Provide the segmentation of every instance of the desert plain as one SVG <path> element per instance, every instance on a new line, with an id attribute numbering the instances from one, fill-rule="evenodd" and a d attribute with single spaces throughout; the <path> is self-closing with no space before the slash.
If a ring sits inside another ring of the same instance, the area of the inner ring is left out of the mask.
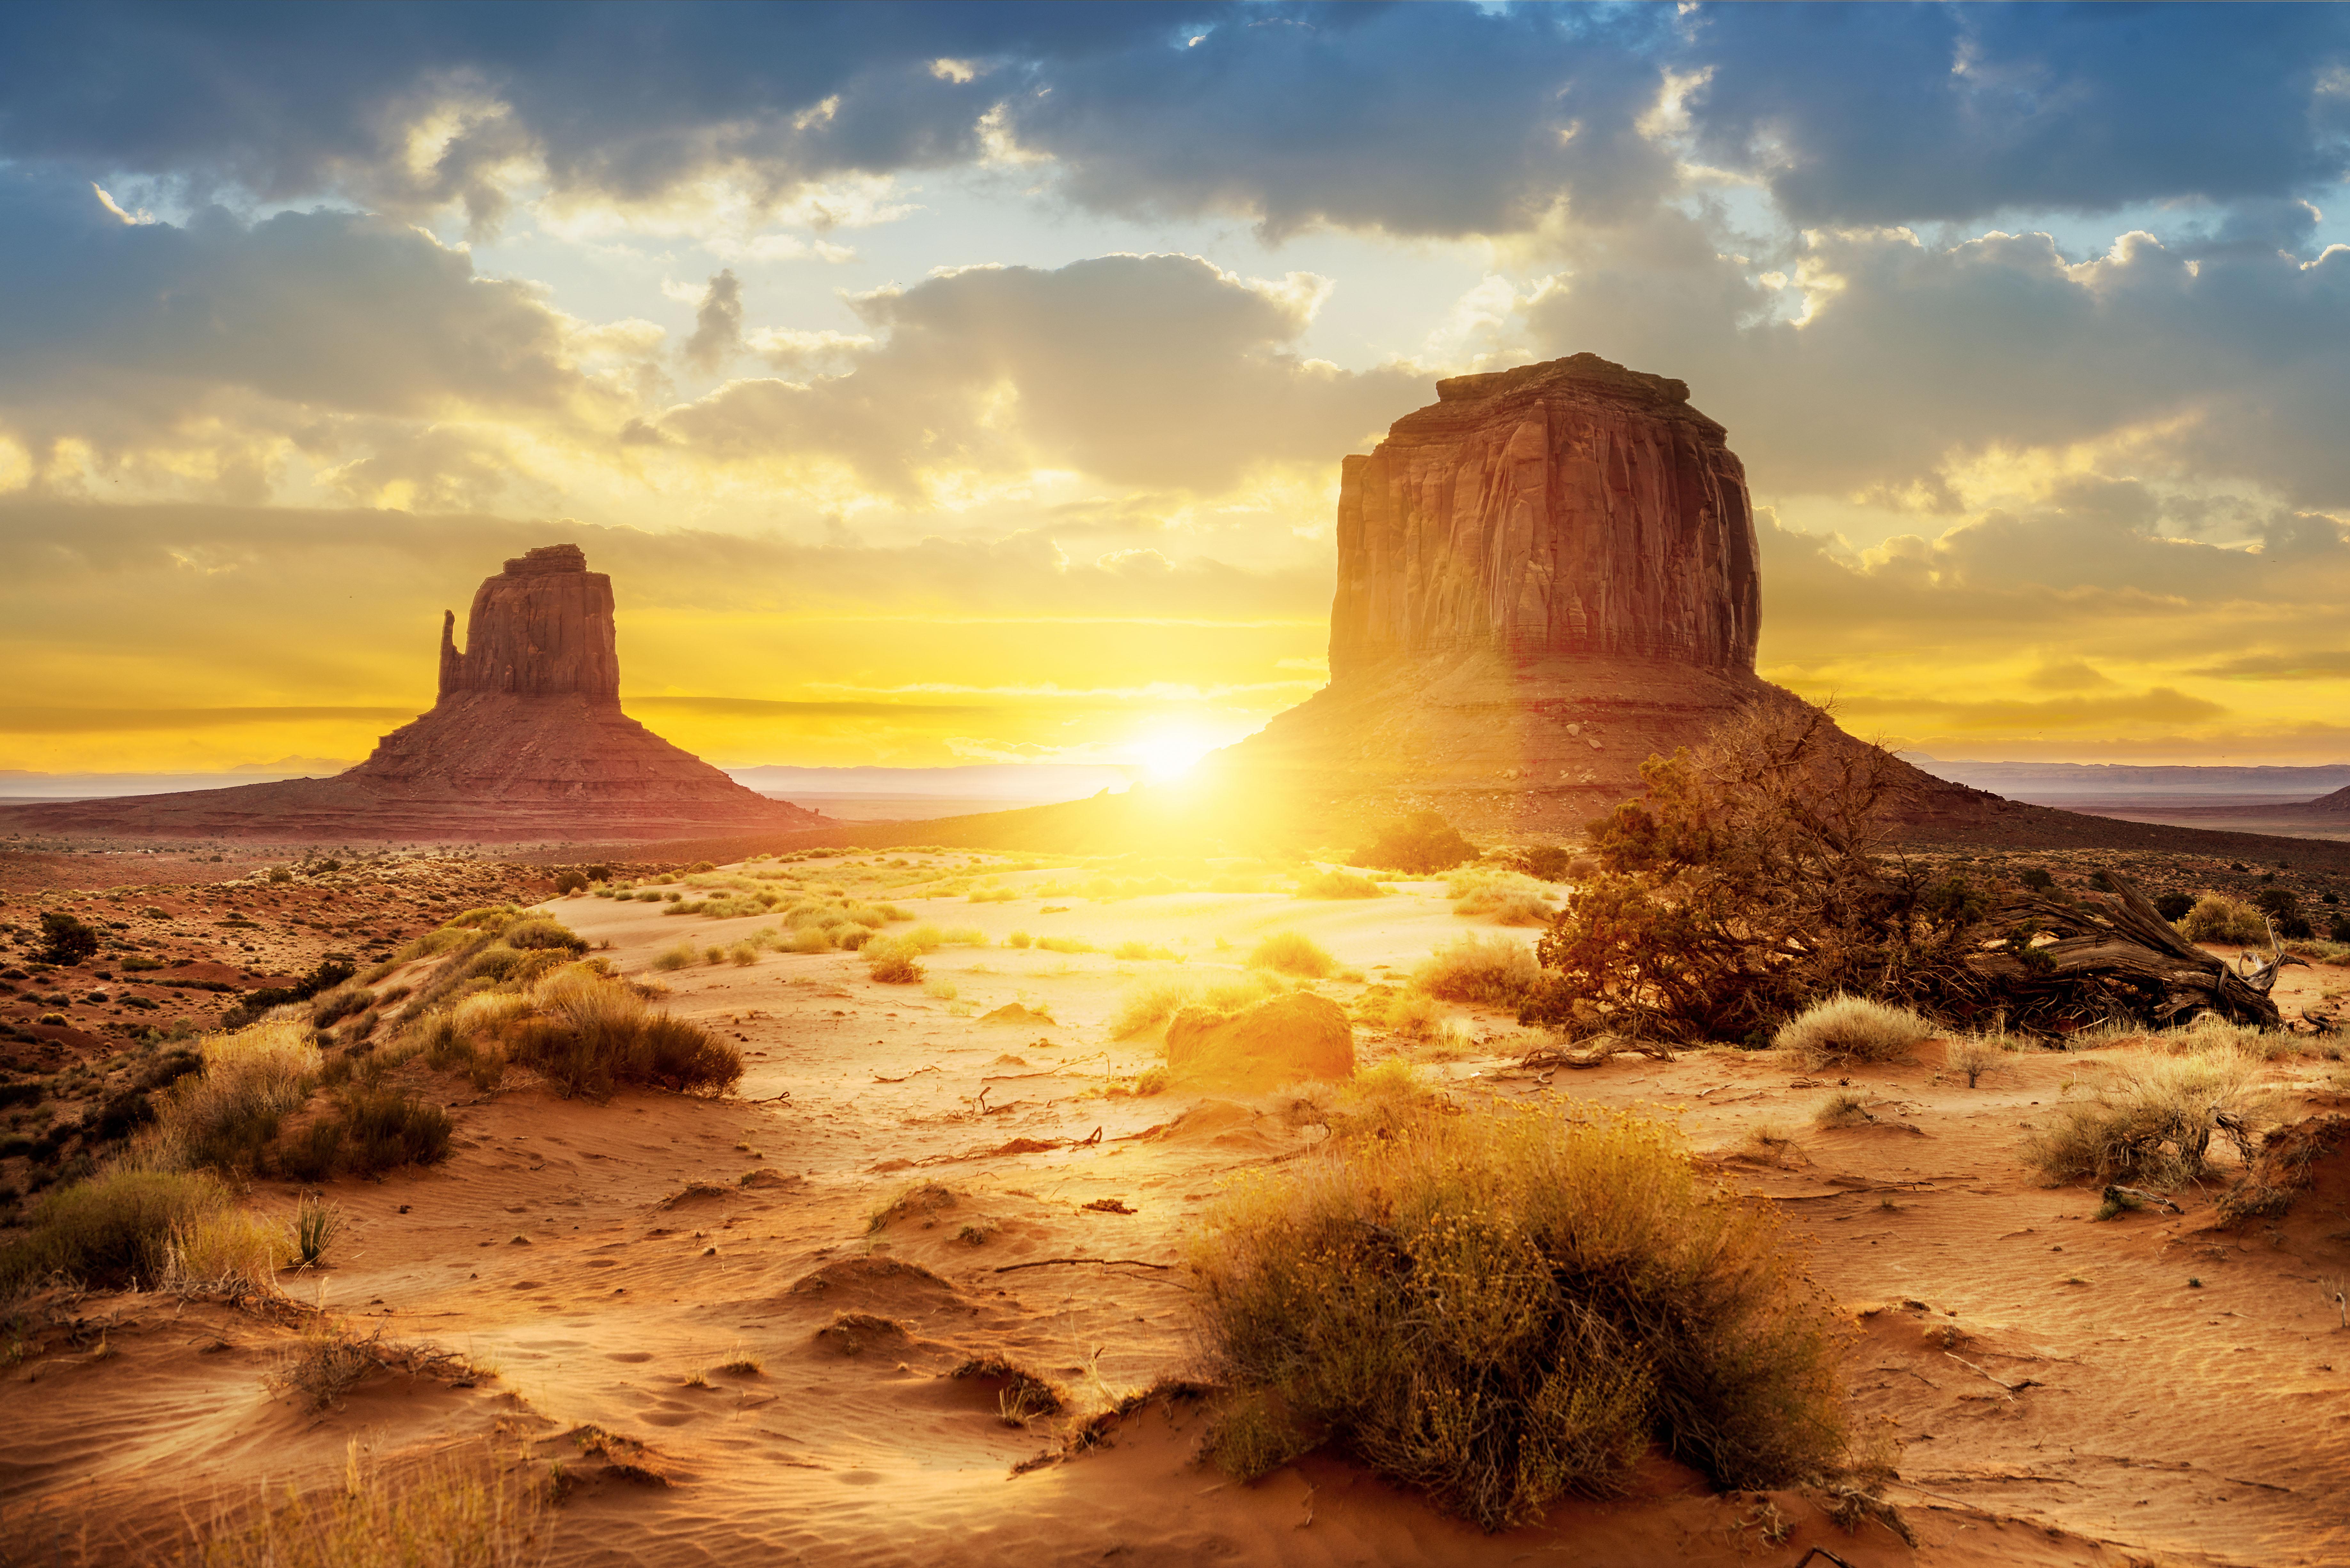
<path id="1" fill-rule="evenodd" d="M 2158 1043 L 2117 1031 L 2064 1049 L 2018 1038 L 1971 1081 L 1936 1039 L 1891 1062 L 1808 1071 L 1780 1051 L 1713 1046 L 1561 1066 L 1505 1012 L 1445 1003 L 1388 1026 L 1419 964 L 1465 935 L 1528 942 L 1441 878 L 1382 880 L 1377 898 L 1309 898 L 1263 868 L 1204 867 L 1189 881 L 1074 860 L 929 850 L 833 850 L 699 871 L 650 869 L 553 898 L 543 867 L 504 867 L 510 897 L 561 921 L 603 964 L 741 1050 L 742 1078 L 722 1096 L 627 1088 L 571 1097 L 520 1066 L 488 1087 L 412 1058 L 400 1080 L 447 1107 L 452 1144 L 441 1163 L 310 1184 L 254 1179 L 239 1202 L 267 1218 L 322 1195 L 342 1221 L 325 1259 L 241 1293 L 158 1287 L 36 1294 L 10 1327 L 0 1559 L 12 1563 L 173 1561 L 208 1530 L 269 1499 L 454 1465 L 495 1467 L 525 1515 L 521 1560 L 563 1563 L 1640 1563 L 1918 1564 L 2329 1563 L 2350 1553 L 2338 1503 L 2350 1347 L 2341 1307 L 2350 1168 L 2329 1155 L 2283 1217 L 2224 1224 L 2216 1207 L 2235 1170 L 2102 1220 L 2096 1184 L 2051 1184 L 2022 1152 L 2033 1129 Z M 1489 1535 L 1330 1453 L 1311 1453 L 1244 1485 L 1201 1461 L 1211 1390 L 1188 1271 L 1202 1219 L 1230 1187 L 1310 1161 L 1347 1111 L 1343 1085 L 1221 1093 L 1166 1080 L 1163 1012 L 1183 992 L 1249 984 L 1316 992 L 1348 1011 L 1358 1078 L 1447 1106 L 1575 1101 L 1671 1122 L 1710 1181 L 1774 1206 L 1837 1327 L 1854 1425 L 1898 1455 L 1883 1493 L 1914 1540 L 1872 1520 L 1844 1529 L 1810 1491 L 1724 1492 L 1656 1456 L 1623 1499 L 1564 1502 L 1536 1523 Z M 769 913 L 675 913 L 714 890 L 774 875 L 891 908 L 888 931 L 929 929 L 918 981 L 877 981 L 858 951 L 787 951 Z M 2278 1035 L 2260 1079 L 2277 1123 L 2328 1115 L 2350 1091 L 2330 1036 Z M 321 1333 L 373 1352 L 322 1398 L 287 1377 Z M 143 1048 L 78 1029 L 64 1053 L 103 1089 Z M 1300 934 L 1332 960 L 1320 978 L 1250 968 L 1261 941 Z M 2274 994 L 2288 1018 L 2350 983 L 2339 966 L 2291 967 Z M 258 866 L 180 894 L 252 908 L 277 884 Z M 424 986 L 443 957 L 394 958 L 370 973 L 380 995 Z M 2066 881 L 2095 869 L 2082 852 L 2033 857 Z M 1825 1126 L 1815 1113 L 1840 1096 L 1863 1107 Z"/>

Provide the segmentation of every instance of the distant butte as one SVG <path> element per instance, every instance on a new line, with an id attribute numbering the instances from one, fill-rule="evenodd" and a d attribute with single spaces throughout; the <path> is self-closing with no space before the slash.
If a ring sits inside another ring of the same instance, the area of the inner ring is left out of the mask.
<path id="1" fill-rule="evenodd" d="M 368 760 L 339 775 L 184 793 L 17 807 L 0 811 L 0 826 L 12 831 L 265 839 L 287 842 L 618 842 L 672 839 L 768 829 L 802 830 L 827 825 L 818 814 L 762 795 L 647 730 L 620 709 L 613 593 L 609 576 L 588 571 L 583 551 L 567 544 L 534 548 L 479 586 L 469 611 L 464 650 L 453 643 L 453 614 L 443 615 L 435 707 L 380 741 Z"/>

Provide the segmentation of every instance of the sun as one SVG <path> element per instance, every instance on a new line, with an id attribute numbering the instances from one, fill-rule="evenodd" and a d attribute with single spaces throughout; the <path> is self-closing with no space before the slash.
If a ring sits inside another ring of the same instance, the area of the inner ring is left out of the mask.
<path id="1" fill-rule="evenodd" d="M 1215 744 L 1213 741 L 1191 732 L 1159 732 L 1139 739 L 1132 748 L 1150 782 L 1164 783 L 1176 781 L 1187 774 Z"/>

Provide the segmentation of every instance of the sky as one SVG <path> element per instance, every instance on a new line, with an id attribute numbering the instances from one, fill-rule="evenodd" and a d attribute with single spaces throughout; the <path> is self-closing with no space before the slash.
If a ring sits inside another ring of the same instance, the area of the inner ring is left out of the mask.
<path id="1" fill-rule="evenodd" d="M 1874 738 L 1945 757 L 2243 763 L 2350 760 L 2350 8 L 2336 5 L 543 5 L 0 6 L 0 769 L 148 771 L 352 761 L 432 700 L 440 613 L 527 545 L 573 540 L 616 583 L 625 705 L 657 731 L 723 765 L 1168 762 L 1243 736 L 1324 683 L 1338 461 L 1432 398 L 1437 378 L 1586 351 L 1686 381 L 1746 464 L 1763 541 L 1762 670 Z"/>

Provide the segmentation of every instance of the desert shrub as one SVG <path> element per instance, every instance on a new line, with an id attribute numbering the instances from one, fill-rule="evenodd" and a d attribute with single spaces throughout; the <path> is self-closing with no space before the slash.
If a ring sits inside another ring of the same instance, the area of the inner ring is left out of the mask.
<path id="1" fill-rule="evenodd" d="M 1558 882 L 1566 879 L 1575 860 L 1574 852 L 1564 846 L 1553 845 L 1537 845 L 1519 852 L 1515 858 L 1519 869 L 1529 876 L 1546 882 Z"/>
<path id="2" fill-rule="evenodd" d="M 1030 932 L 1023 930 L 1014 930 L 1004 939 L 1004 945 L 1010 948 L 1020 949 L 1026 949 L 1030 947 L 1034 940 Z"/>
<path id="3" fill-rule="evenodd" d="M 1035 940 L 1035 945 L 1037 950 L 1069 954 L 1093 953 L 1099 950 L 1095 944 L 1081 939 L 1048 936 Z"/>
<path id="4" fill-rule="evenodd" d="M 578 965 L 548 977 L 531 997 L 535 1013 L 514 1031 L 509 1058 L 544 1073 L 565 1096 L 608 1097 L 619 1085 L 638 1085 L 707 1095 L 723 1094 L 741 1079 L 743 1061 L 738 1049 L 702 1026 L 649 1008 L 643 1000 L 623 984 Z"/>
<path id="5" fill-rule="evenodd" d="M 2175 924 L 2184 919 L 2193 909 L 2197 901 L 2194 895 L 2178 891 L 2171 891 L 2160 895 L 2152 900 L 2157 912 L 2164 919 Z"/>
<path id="6" fill-rule="evenodd" d="M 922 950 L 901 939 L 886 939 L 868 943 L 863 951 L 869 978 L 879 982 L 896 984 L 913 983 L 921 980 L 925 971 L 915 957 Z"/>
<path id="7" fill-rule="evenodd" d="M 203 1068 L 164 1091 L 158 1105 L 154 1147 L 159 1162 L 182 1169 L 208 1168 L 226 1173 L 258 1171 L 284 1118 L 302 1106 L 318 1079 L 321 1060 L 304 1023 L 283 1022 L 254 1025 L 234 1033 L 206 1038 L 203 1044 Z"/>
<path id="8" fill-rule="evenodd" d="M 1160 973 L 1128 985 L 1110 1020 L 1112 1037 L 1122 1039 L 1139 1034 L 1167 1021 L 1174 1012 L 1195 999 L 1199 983 L 1186 977 Z"/>
<path id="9" fill-rule="evenodd" d="M 2199 898 L 2186 916 L 2177 921 L 2178 930 L 2190 941 L 2217 944 L 2267 943 L 2270 929 L 2261 912 L 2247 903 L 2223 894 L 2207 893 Z"/>
<path id="10" fill-rule="evenodd" d="M 375 1000 L 373 993 L 365 986 L 346 984 L 318 997 L 313 1004 L 311 1021 L 314 1027 L 324 1029 L 372 1005 Z"/>
<path id="11" fill-rule="evenodd" d="M 1259 1177 L 1212 1209 L 1190 1253 L 1203 1336 L 1231 1392 L 1208 1439 L 1211 1456 L 1233 1473 L 1253 1476 L 1325 1440 L 1489 1530 L 1528 1521 L 1562 1494 L 1619 1495 L 1652 1441 L 1727 1488 L 1777 1487 L 1813 1479 L 1835 1462 L 1846 1435 L 1832 1325 L 1771 1210 L 1703 1181 L 1667 1127 L 1628 1113 L 1505 1108 L 1453 1116 L 1418 1116 L 1384 1137 L 1334 1138 L 1293 1175 Z"/>
<path id="12" fill-rule="evenodd" d="M 1994 1071 L 2002 1064 L 2004 1053 L 1999 1044 L 1978 1036 L 1968 1036 L 1953 1042 L 1947 1052 L 1946 1064 L 1948 1069 L 1963 1076 L 1970 1088 L 1977 1087 L 1981 1078 Z"/>
<path id="13" fill-rule="evenodd" d="M 32 1206 L 29 1229 L 0 1249 L 0 1297 L 56 1273 L 99 1288 L 120 1287 L 136 1279 L 157 1280 L 168 1263 L 167 1247 L 175 1230 L 229 1207 L 230 1189 L 212 1174 L 119 1168 L 46 1193 Z"/>
<path id="14" fill-rule="evenodd" d="M 1901 1059 L 1912 1045 L 1934 1033 L 1932 1026 L 1909 1009 L 1840 993 L 1816 1002 L 1776 1031 L 1773 1038 L 1773 1047 L 1792 1052 L 1803 1066 L 1812 1070 L 1845 1061 L 1884 1062 Z"/>
<path id="15" fill-rule="evenodd" d="M 1436 950 L 1413 971 L 1412 985 L 1422 993 L 1442 1000 L 1495 1008 L 1513 1008 L 1521 1005 L 1541 982 L 1541 971 L 1533 949 L 1522 941 L 1496 934 L 1468 934 Z"/>
<path id="16" fill-rule="evenodd" d="M 1873 1122 L 1875 1118 L 1867 1110 L 1865 1096 L 1848 1091 L 1841 1091 L 1830 1095 L 1815 1110 L 1813 1118 L 1815 1126 L 1825 1128 L 1847 1127 Z"/>
<path id="17" fill-rule="evenodd" d="M 1448 896 L 1453 899 L 1453 913 L 1469 918 L 1487 917 L 1501 925 L 1547 926 L 1555 913 L 1544 885 L 1517 872 L 1472 867 L 1454 875 L 1448 883 Z"/>
<path id="18" fill-rule="evenodd" d="M 59 911 L 43 911 L 39 916 L 40 943 L 35 953 L 39 961 L 67 966 L 77 964 L 98 953 L 100 935 L 97 929 L 73 915 Z"/>
<path id="19" fill-rule="evenodd" d="M 518 919 L 506 927 L 500 937 L 506 946 L 518 950 L 559 950 L 573 953 L 584 952 L 588 945 L 586 940 L 549 916 L 535 915 Z"/>
<path id="20" fill-rule="evenodd" d="M 2238 1141 L 2249 1164 L 2257 1107 L 2252 1087 L 2259 1063 L 2239 1051 L 2224 1046 L 2197 1055 L 2172 1057 L 2147 1054 L 2121 1062 L 2115 1075 L 2084 1101 L 2060 1105 L 2025 1143 L 2026 1157 L 2054 1180 L 2130 1181 L 2168 1187 L 2198 1179 L 2208 1172 L 2210 1144 L 2216 1133 Z"/>
<path id="21" fill-rule="evenodd" d="M 787 950 L 797 953 L 812 953 L 830 950 L 835 945 L 829 934 L 819 926 L 806 925 L 795 929 L 787 940 Z"/>
<path id="22" fill-rule="evenodd" d="M 1417 992 L 1404 992 L 1388 1001 L 1379 1019 L 1390 1032 L 1402 1038 L 1419 1041 L 1432 1039 L 1443 1030 L 1448 1017 L 1443 1008 L 1430 996 Z"/>
<path id="23" fill-rule="evenodd" d="M 696 961 L 695 950 L 691 941 L 681 941 L 658 954 L 652 964 L 656 970 L 667 972 L 679 971 L 691 966 Z"/>
<path id="24" fill-rule="evenodd" d="M 293 1262 L 306 1267 L 320 1265 L 344 1224 L 340 1209 L 311 1194 L 305 1194 L 299 1200 L 295 1213 L 287 1225 L 287 1239 Z"/>
<path id="25" fill-rule="evenodd" d="M 1331 954 L 1300 932 L 1287 931 L 1272 933 L 1262 940 L 1253 950 L 1247 961 L 1252 968 L 1266 969 L 1306 978 L 1326 978 L 1336 972 L 1337 963 Z"/>
<path id="26" fill-rule="evenodd" d="M 578 870 L 566 869 L 557 873 L 555 878 L 555 888 L 557 895 L 566 895 L 587 890 L 590 885 L 589 878 Z"/>
<path id="27" fill-rule="evenodd" d="M 190 1218 L 174 1226 L 165 1246 L 161 1282 L 170 1289 L 220 1292 L 236 1296 L 274 1294 L 276 1289 L 276 1272 L 291 1260 L 290 1238 L 285 1224 L 237 1207 L 221 1209 Z"/>
<path id="28" fill-rule="evenodd" d="M 1428 876 L 1476 858 L 1480 852 L 1434 811 L 1422 811 L 1386 828 L 1367 846 L 1349 857 L 1349 864 Z"/>
<path id="29" fill-rule="evenodd" d="M 759 948 L 748 940 L 733 943 L 727 950 L 728 961 L 737 967 L 746 967 L 755 964 L 758 959 Z"/>
<path id="30" fill-rule="evenodd" d="M 451 1120 L 442 1107 L 394 1089 L 359 1089 L 345 1096 L 336 1117 L 340 1127 L 338 1166 L 353 1175 L 369 1176 L 406 1165 L 430 1165 L 447 1158 L 452 1135 Z"/>
<path id="31" fill-rule="evenodd" d="M 1903 768 L 1882 749 L 1840 742 L 1826 713 L 1793 704 L 1758 703 L 1712 730 L 1701 750 L 1644 763 L 1645 794 L 1591 825 L 1598 867 L 1537 944 L 1545 982 L 1522 1011 L 1522 1022 L 1652 1039 L 1760 1042 L 1814 999 L 1844 991 L 1938 1010 L 1980 997 L 1979 963 L 2029 943 L 2033 930 L 1987 930 L 1996 890 L 1968 877 L 1881 856 L 1887 806 L 1903 786 Z M 2073 1000 L 2058 987 L 2034 1004 L 2061 1011 Z"/>
<path id="32" fill-rule="evenodd" d="M 1339 869 L 1330 869 L 1300 879 L 1296 888 L 1296 896 L 1303 898 L 1338 899 L 1374 898 L 1383 896 L 1381 887 L 1368 878 Z"/>

